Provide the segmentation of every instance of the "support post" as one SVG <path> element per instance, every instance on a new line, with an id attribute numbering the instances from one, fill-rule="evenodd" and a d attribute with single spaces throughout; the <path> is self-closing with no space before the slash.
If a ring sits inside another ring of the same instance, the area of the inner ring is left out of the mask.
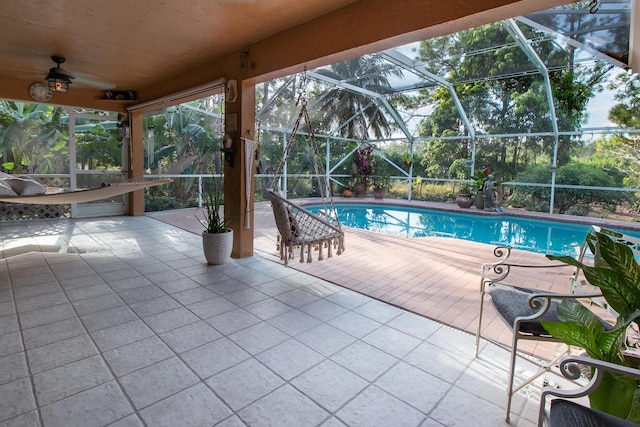
<path id="1" fill-rule="evenodd" d="M 128 156 L 128 174 L 127 178 L 142 178 L 144 174 L 144 153 L 143 134 L 144 130 L 143 125 L 143 112 L 133 112 L 130 114 L 131 130 L 131 139 L 129 143 Z M 137 190 L 129 193 L 128 215 L 137 216 L 143 215 L 145 210 L 144 199 L 144 190 Z"/>
<path id="2" fill-rule="evenodd" d="M 239 93 L 235 102 L 225 102 L 225 128 L 227 133 L 231 138 L 234 151 L 233 166 L 226 162 L 224 164 L 224 217 L 230 219 L 230 227 L 234 230 L 232 258 L 240 258 L 253 256 L 254 222 L 254 170 L 246 174 L 244 142 L 241 137 L 248 133 L 255 136 L 255 86 L 251 83 L 239 82 L 237 89 Z M 250 194 L 248 206 L 245 197 L 247 174 L 250 180 Z M 250 217 L 249 228 L 245 228 L 245 211 Z"/>

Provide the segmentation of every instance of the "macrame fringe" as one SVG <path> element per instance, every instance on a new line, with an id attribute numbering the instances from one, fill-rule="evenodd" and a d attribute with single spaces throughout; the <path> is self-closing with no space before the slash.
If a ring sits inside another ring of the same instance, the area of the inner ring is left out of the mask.
<path id="1" fill-rule="evenodd" d="M 318 252 L 317 260 L 321 262 L 324 258 L 323 254 L 323 249 L 326 248 L 327 254 L 326 258 L 332 258 L 334 250 L 337 255 L 341 255 L 345 249 L 343 236 L 324 239 L 318 241 L 304 242 L 300 244 L 284 244 L 282 237 L 278 234 L 276 248 L 280 254 L 280 258 L 287 267 L 289 259 L 295 259 L 295 249 L 300 250 L 299 257 L 299 263 L 311 263 L 313 260 L 312 252 Z"/>
<path id="2" fill-rule="evenodd" d="M 294 259 L 296 249 L 300 250 L 299 257 L 299 263 L 311 263 L 313 259 L 313 251 L 317 252 L 318 261 L 332 257 L 334 253 L 341 255 L 344 250 L 344 234 L 339 225 L 335 225 L 329 222 L 327 218 L 322 218 L 300 207 L 293 204 L 270 190 L 269 195 L 274 213 L 274 217 L 278 231 L 276 248 L 280 253 L 280 258 L 287 266 L 290 259 Z"/>

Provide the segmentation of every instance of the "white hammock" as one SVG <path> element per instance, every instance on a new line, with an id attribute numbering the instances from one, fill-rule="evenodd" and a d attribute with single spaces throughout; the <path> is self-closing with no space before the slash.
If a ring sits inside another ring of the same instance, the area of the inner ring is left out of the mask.
<path id="1" fill-rule="evenodd" d="M 148 187 L 165 184 L 173 181 L 168 179 L 160 179 L 162 180 L 134 181 L 130 181 L 107 184 L 104 184 L 100 187 L 80 190 L 28 195 L 4 195 L 0 196 L 0 202 L 34 204 L 62 204 L 83 203 L 113 197 Z"/>
<path id="2" fill-rule="evenodd" d="M 312 262 L 312 251 L 317 251 L 319 261 L 324 259 L 323 252 L 326 248 L 328 258 L 332 257 L 334 249 L 339 256 L 344 250 L 344 233 L 340 228 L 339 224 L 335 225 L 331 223 L 329 218 L 323 218 L 293 203 L 277 194 L 269 189 L 268 196 L 272 204 L 276 225 L 279 232 L 279 243 L 280 258 L 288 266 L 288 259 L 293 259 L 295 255 L 295 248 L 300 248 L 300 262 L 305 262 L 305 250 L 307 263 Z"/>

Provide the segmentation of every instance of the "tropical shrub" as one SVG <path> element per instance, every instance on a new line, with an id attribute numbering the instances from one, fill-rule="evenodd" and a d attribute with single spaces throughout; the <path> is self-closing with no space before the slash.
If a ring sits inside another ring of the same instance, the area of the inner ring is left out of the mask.
<path id="1" fill-rule="evenodd" d="M 542 322 L 543 327 L 553 336 L 561 338 L 566 344 L 584 349 L 591 358 L 628 366 L 629 362 L 622 351 L 628 327 L 634 322 L 637 326 L 640 315 L 640 268 L 630 247 L 625 244 L 613 240 L 605 233 L 594 233 L 587 237 L 588 245 L 594 255 L 594 266 L 588 266 L 568 256 L 548 256 L 549 259 L 557 260 L 581 269 L 589 283 L 599 288 L 609 306 L 618 314 L 615 325 L 606 330 L 599 317 L 582 304 L 565 300 L 558 306 L 558 315 L 560 322 Z M 639 423 L 640 392 L 638 381 L 632 378 L 607 372 L 598 388 L 589 396 L 591 407 Z"/>

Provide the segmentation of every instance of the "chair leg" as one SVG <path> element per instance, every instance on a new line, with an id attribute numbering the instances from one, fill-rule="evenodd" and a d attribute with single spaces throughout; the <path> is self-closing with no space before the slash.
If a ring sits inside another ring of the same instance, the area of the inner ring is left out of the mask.
<path id="1" fill-rule="evenodd" d="M 478 358 L 479 352 L 480 336 L 481 332 L 483 315 L 484 297 L 484 289 L 481 289 L 480 302 L 480 309 L 478 321 L 478 325 L 476 333 L 475 342 L 475 358 Z"/>
<path id="2" fill-rule="evenodd" d="M 517 355 L 517 351 L 518 333 L 514 331 L 513 338 L 507 390 L 507 399 L 506 416 L 505 420 L 508 424 L 510 421 L 510 410 L 512 403 L 513 395 L 538 378 L 550 370 L 559 363 L 560 359 L 569 352 L 569 347 L 563 352 L 556 354 L 554 358 L 547 363 L 537 364 L 539 368 L 537 372 L 521 383 L 516 386 L 514 385 L 515 377 L 515 370 Z"/>
<path id="3" fill-rule="evenodd" d="M 510 424 L 510 410 L 512 402 L 514 386 L 515 372 L 515 366 L 517 354 L 517 343 L 518 339 L 517 335 L 517 331 L 514 331 L 512 341 L 510 364 L 508 376 L 507 395 L 506 414 L 505 421 Z"/>

